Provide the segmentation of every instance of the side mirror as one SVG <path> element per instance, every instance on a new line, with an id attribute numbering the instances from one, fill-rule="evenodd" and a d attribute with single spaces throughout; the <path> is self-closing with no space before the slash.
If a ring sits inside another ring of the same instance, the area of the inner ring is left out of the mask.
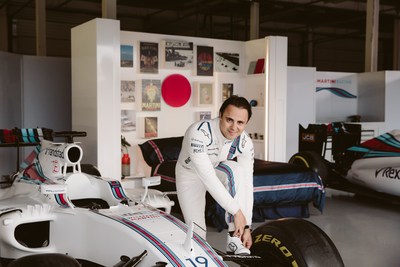
<path id="1" fill-rule="evenodd" d="M 151 177 L 146 177 L 142 178 L 142 186 L 145 187 L 156 186 L 161 184 L 161 177 L 159 176 L 153 176 Z"/>
<path id="2" fill-rule="evenodd" d="M 161 184 L 161 177 L 159 176 L 151 176 L 153 177 L 148 177 L 142 178 L 142 185 L 145 189 L 145 191 L 142 197 L 141 202 L 144 202 L 147 196 L 148 192 L 148 187 L 152 186 L 156 186 Z"/>

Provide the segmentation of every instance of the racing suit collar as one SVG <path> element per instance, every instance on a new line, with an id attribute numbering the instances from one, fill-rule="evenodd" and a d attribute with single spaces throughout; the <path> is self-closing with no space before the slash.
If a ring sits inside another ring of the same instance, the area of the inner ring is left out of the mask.
<path id="1" fill-rule="evenodd" d="M 219 123 L 220 118 L 219 117 L 212 119 L 212 126 L 216 135 L 217 140 L 223 144 L 228 144 L 233 142 L 233 140 L 228 139 L 222 134 Z"/>

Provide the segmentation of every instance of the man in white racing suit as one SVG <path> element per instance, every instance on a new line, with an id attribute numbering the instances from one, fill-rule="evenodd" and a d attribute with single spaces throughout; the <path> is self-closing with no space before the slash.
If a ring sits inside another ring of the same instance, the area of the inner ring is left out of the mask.
<path id="1" fill-rule="evenodd" d="M 227 99 L 222 105 L 219 112 L 219 117 L 211 120 L 202 120 L 191 125 L 185 133 L 181 150 L 176 167 L 176 183 L 178 198 L 186 223 L 194 223 L 204 230 L 197 229 L 196 232 L 205 238 L 206 234 L 205 214 L 206 190 L 226 212 L 226 219 L 228 226 L 228 236 L 227 251 L 236 254 L 250 254 L 250 248 L 252 244 L 251 231 L 253 200 L 253 174 L 254 150 L 252 141 L 244 129 L 252 114 L 250 105 L 245 98 L 234 95 Z"/>

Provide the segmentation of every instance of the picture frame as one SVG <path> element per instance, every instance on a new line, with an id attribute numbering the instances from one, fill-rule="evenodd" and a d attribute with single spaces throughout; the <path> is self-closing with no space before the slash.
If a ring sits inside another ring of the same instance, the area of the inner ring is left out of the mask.
<path id="1" fill-rule="evenodd" d="M 140 69 L 140 73 L 145 73 L 158 74 L 159 65 L 158 48 L 159 50 L 158 43 L 150 42 L 140 42 L 139 49 Z"/>
<path id="2" fill-rule="evenodd" d="M 196 121 L 205 120 L 211 120 L 212 118 L 212 112 L 210 111 L 198 111 L 200 112 L 196 112 Z"/>
<path id="3" fill-rule="evenodd" d="M 227 99 L 234 94 L 234 84 L 232 83 L 222 83 L 221 86 L 221 97 L 220 99 L 222 104 L 226 99 Z"/>
<path id="4" fill-rule="evenodd" d="M 189 70 L 193 68 L 194 62 L 194 47 L 193 42 L 189 42 L 181 40 L 165 40 L 161 42 L 161 58 L 162 66 L 167 69 L 185 70 Z"/>
<path id="5" fill-rule="evenodd" d="M 157 79 L 142 79 L 141 82 L 141 110 L 144 111 L 160 111 L 161 109 L 161 80 Z"/>
<path id="6" fill-rule="evenodd" d="M 133 56 L 134 50 L 133 45 L 123 45 L 123 43 L 120 47 L 120 67 L 123 68 L 132 68 L 134 67 L 134 63 Z"/>
<path id="7" fill-rule="evenodd" d="M 134 110 L 121 110 L 121 131 L 122 133 L 127 132 L 131 132 L 136 131 L 137 127 L 136 124 L 136 111 Z"/>
<path id="8" fill-rule="evenodd" d="M 145 116 L 147 117 L 143 117 L 143 122 L 144 138 L 154 138 L 158 137 L 158 117 L 154 116 Z"/>
<path id="9" fill-rule="evenodd" d="M 135 81 L 123 80 L 121 80 L 121 103 L 130 103 L 135 104 L 136 102 L 136 85 Z"/>
<path id="10" fill-rule="evenodd" d="M 241 54 L 237 53 L 216 52 L 215 53 L 215 71 L 218 72 L 238 73 L 239 71 L 240 63 L 239 65 L 240 59 L 240 55 Z"/>
<path id="11" fill-rule="evenodd" d="M 213 83 L 209 82 L 196 82 L 194 88 L 194 92 L 193 96 L 194 102 L 194 106 L 202 107 L 203 106 L 212 106 L 214 103 L 214 88 Z"/>
<path id="12" fill-rule="evenodd" d="M 200 76 L 213 76 L 214 68 L 214 52 L 213 47 L 207 46 L 199 46 L 198 44 L 197 48 L 196 55 L 197 62 L 196 60 L 197 71 L 197 75 Z"/>

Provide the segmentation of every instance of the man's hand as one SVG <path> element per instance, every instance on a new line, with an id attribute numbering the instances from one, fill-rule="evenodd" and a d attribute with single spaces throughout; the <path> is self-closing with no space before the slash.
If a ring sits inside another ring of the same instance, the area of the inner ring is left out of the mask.
<path id="1" fill-rule="evenodd" d="M 242 238 L 244 232 L 244 228 L 246 224 L 246 219 L 241 210 L 239 209 L 237 213 L 234 216 L 234 220 L 235 230 L 233 235 L 238 237 L 241 238 Z"/>
<path id="2" fill-rule="evenodd" d="M 252 245 L 252 241 L 251 230 L 249 229 L 245 229 L 242 238 L 243 245 L 247 248 L 248 248 L 249 250 Z"/>

